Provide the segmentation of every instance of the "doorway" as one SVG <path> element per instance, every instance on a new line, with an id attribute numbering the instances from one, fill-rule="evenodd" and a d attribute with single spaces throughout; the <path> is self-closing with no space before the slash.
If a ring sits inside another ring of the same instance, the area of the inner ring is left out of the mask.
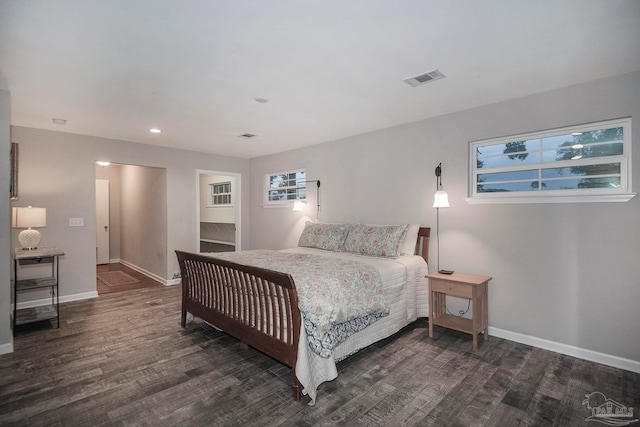
<path id="1" fill-rule="evenodd" d="M 98 293 L 114 292 L 149 286 L 161 285 L 165 280 L 167 268 L 167 198 L 166 169 L 153 167 L 121 164 L 111 164 L 107 166 L 96 166 L 96 239 L 97 289 Z M 107 219 L 101 219 L 100 204 L 99 198 L 104 190 L 98 191 L 98 185 L 104 189 L 108 184 Z M 108 256 L 104 254 L 104 248 L 99 246 L 100 234 L 108 234 Z M 106 185 L 99 181 L 107 181 Z"/>
<path id="2" fill-rule="evenodd" d="M 240 174 L 225 172 L 201 170 L 196 170 L 197 195 L 197 205 L 196 231 L 197 245 L 199 252 L 227 252 L 240 250 L 241 234 L 240 224 L 241 178 Z"/>

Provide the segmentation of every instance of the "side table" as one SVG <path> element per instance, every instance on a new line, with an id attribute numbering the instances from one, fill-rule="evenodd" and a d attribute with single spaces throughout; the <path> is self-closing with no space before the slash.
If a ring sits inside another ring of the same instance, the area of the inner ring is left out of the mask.
<path id="1" fill-rule="evenodd" d="M 33 250 L 24 250 L 21 248 L 17 248 L 13 251 L 14 265 L 14 298 L 13 321 L 13 334 L 15 335 L 17 325 L 45 320 L 53 319 L 57 319 L 57 328 L 60 324 L 59 313 L 59 257 L 65 253 L 56 247 L 43 247 Z M 32 308 L 17 309 L 19 292 L 50 288 L 51 298 L 51 304 Z M 35 278 L 25 279 L 19 279 L 19 266 L 32 265 L 46 265 L 51 263 L 50 275 Z"/>
<path id="2" fill-rule="evenodd" d="M 433 326 L 438 325 L 473 335 L 473 350 L 477 350 L 478 344 L 478 333 L 484 331 L 484 341 L 488 340 L 488 283 L 493 277 L 467 274 L 456 272 L 450 275 L 435 272 L 426 276 L 429 280 L 429 337 L 433 338 Z M 472 318 L 470 319 L 448 314 L 446 310 L 446 295 L 470 299 L 472 308 Z"/>

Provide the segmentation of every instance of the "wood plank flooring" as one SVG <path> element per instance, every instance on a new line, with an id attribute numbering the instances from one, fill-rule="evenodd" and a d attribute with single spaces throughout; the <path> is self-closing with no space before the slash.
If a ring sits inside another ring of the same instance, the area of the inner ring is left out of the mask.
<path id="1" fill-rule="evenodd" d="M 523 425 L 546 426 L 598 425 L 584 421 L 591 413 L 582 403 L 586 394 L 597 391 L 638 413 L 640 409 L 640 375 L 493 337 L 473 352 L 470 336 L 436 327 L 434 339 L 428 339 L 427 320 L 419 320 L 394 336 L 365 349 L 338 364 L 339 378 L 320 387 L 316 406 L 310 408 L 306 395 L 301 402 L 293 401 L 289 369 L 253 349 L 241 349 L 238 341 L 196 320 L 180 328 L 180 286 L 157 286 L 103 295 L 96 299 L 61 304 L 61 329 L 48 328 L 22 332 L 15 337 L 15 352 L 0 356 L 0 426 L 100 426 L 104 425 L 181 426 L 512 426 Z"/>

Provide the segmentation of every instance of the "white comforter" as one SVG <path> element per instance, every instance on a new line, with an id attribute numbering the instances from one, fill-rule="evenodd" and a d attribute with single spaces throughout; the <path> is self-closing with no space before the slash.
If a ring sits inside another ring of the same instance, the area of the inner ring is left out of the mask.
<path id="1" fill-rule="evenodd" d="M 299 247 L 285 250 L 285 252 L 311 254 L 330 257 L 353 259 L 372 265 L 379 271 L 383 282 L 385 302 L 390 311 L 388 316 L 380 319 L 366 328 L 354 334 L 335 348 L 332 356 L 324 359 L 309 349 L 305 329 L 301 326 L 296 373 L 303 387 L 303 392 L 311 398 L 311 405 L 315 404 L 318 386 L 337 377 L 336 362 L 357 351 L 391 335 L 418 318 L 428 316 L 428 289 L 426 276 L 428 269 L 425 260 L 419 256 L 402 256 L 396 259 L 363 256 L 341 252 L 334 252 Z"/>

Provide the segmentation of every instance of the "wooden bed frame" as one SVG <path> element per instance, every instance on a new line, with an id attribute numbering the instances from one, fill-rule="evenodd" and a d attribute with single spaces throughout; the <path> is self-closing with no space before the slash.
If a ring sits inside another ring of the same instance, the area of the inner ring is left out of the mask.
<path id="1" fill-rule="evenodd" d="M 208 256 L 176 250 L 181 272 L 182 286 L 182 310 L 181 325 L 185 328 L 187 312 L 202 319 L 213 326 L 238 339 L 243 347 L 251 346 L 292 368 L 294 400 L 301 400 L 302 388 L 295 373 L 300 334 L 301 316 L 298 306 L 298 298 L 294 281 L 290 274 L 240 264 Z M 428 261 L 430 228 L 420 227 L 416 244 L 416 253 Z"/>

